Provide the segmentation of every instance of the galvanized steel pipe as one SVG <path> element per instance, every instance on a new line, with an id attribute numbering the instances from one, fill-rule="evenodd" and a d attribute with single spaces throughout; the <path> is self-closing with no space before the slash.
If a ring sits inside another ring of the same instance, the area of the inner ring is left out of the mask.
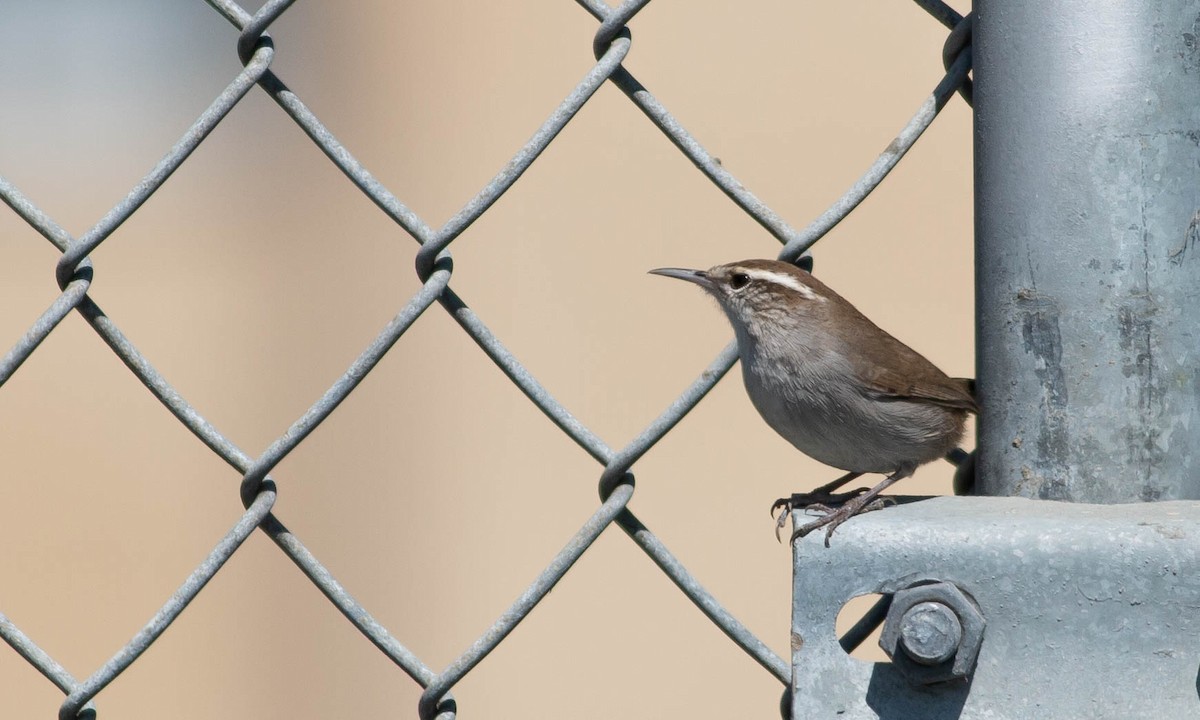
<path id="1" fill-rule="evenodd" d="M 978 368 L 981 407 L 978 493 L 1103 503 L 1200 498 L 1200 141 L 1200 4 L 1180 0 L 1110 3 L 1057 0 L 977 0 L 974 31 Z"/>

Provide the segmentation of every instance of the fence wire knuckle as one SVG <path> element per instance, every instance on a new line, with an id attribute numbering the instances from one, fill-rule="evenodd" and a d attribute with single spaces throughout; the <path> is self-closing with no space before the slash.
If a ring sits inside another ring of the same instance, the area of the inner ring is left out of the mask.
<path id="1" fill-rule="evenodd" d="M 735 178 L 622 64 L 630 51 L 632 38 L 628 25 L 650 0 L 629 0 L 613 10 L 600 0 L 576 0 L 599 24 L 591 43 L 596 62 L 513 157 L 440 228 L 435 229 L 384 187 L 270 68 L 276 47 L 266 30 L 291 6 L 293 0 L 272 0 L 252 14 L 229 0 L 209 0 L 209 5 L 238 31 L 235 50 L 242 68 L 162 158 L 118 203 L 80 237 L 74 238 L 7 180 L 0 177 L 0 199 L 61 252 L 54 271 L 60 294 L 0 360 L 0 388 L 72 310 L 77 311 L 104 342 L 173 416 L 240 475 L 239 495 L 245 511 L 144 627 L 89 677 L 79 681 L 1 613 L 0 637 L 66 695 L 58 716 L 64 720 L 95 716 L 94 698 L 142 656 L 234 554 L 255 528 L 262 530 L 356 629 L 423 689 L 417 712 L 422 719 L 455 717 L 458 706 L 449 691 L 509 635 L 610 525 L 616 524 L 722 632 L 786 687 L 792 674 L 789 665 L 723 607 L 628 507 L 636 489 L 632 468 L 719 382 L 737 360 L 736 345 L 730 344 L 645 428 L 620 449 L 611 447 L 568 410 L 529 372 L 450 285 L 453 269 L 449 246 L 511 187 L 605 83 L 611 82 L 715 185 L 782 244 L 780 258 L 794 262 L 872 192 L 921 135 L 956 91 L 970 103 L 971 21 L 938 0 L 916 0 L 917 4 L 950 30 L 943 51 L 946 74 L 901 131 L 855 183 L 804 229 L 798 232 Z M 90 255 L 149 199 L 255 85 L 264 90 L 361 192 L 418 243 L 413 267 L 421 285 L 329 388 L 257 457 L 248 454 L 217 429 L 170 384 L 88 294 L 95 274 Z M 523 592 L 475 642 L 440 672 L 433 670 L 371 615 L 272 512 L 281 482 L 269 474 L 350 395 L 399 340 L 435 303 L 440 305 L 512 383 L 568 437 L 602 466 L 597 482 L 601 504 Z M 852 645 L 862 641 L 878 607 L 845 640 Z"/>

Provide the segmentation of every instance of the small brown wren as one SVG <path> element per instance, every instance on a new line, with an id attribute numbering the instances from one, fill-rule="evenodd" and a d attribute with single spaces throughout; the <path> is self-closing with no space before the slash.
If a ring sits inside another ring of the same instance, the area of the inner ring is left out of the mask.
<path id="1" fill-rule="evenodd" d="M 928 360 L 871 322 L 855 307 L 810 274 L 784 261 L 757 259 L 719 265 L 708 270 L 661 268 L 650 273 L 686 280 L 700 286 L 717 300 L 734 328 L 747 394 L 766 423 L 803 453 L 823 463 L 849 472 L 810 493 L 800 493 L 775 501 L 771 511 L 780 510 L 776 534 L 795 507 L 819 512 L 821 516 L 795 530 L 793 540 L 824 526 L 826 547 L 835 528 L 856 514 L 882 506 L 881 492 L 897 481 L 912 475 L 918 466 L 944 456 L 960 442 L 968 413 L 978 412 L 970 380 L 948 377 Z M 832 492 L 865 473 L 887 473 L 877 486 L 843 493 Z"/>

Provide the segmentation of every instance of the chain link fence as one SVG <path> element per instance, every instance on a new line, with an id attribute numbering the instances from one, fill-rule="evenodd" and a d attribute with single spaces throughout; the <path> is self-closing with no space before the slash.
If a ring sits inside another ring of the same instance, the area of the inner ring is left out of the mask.
<path id="1" fill-rule="evenodd" d="M 944 52 L 945 75 L 886 149 L 829 209 L 802 229 L 796 229 L 753 194 L 714 158 L 648 89 L 621 65 L 633 43 L 627 25 L 649 0 L 633 0 L 613 9 L 599 0 L 577 1 L 600 24 L 592 43 L 596 64 L 502 169 L 444 225 L 434 228 L 391 193 L 327 128 L 271 68 L 276 49 L 267 30 L 293 3 L 289 0 L 273 0 L 252 14 L 233 2 L 210 0 L 210 6 L 239 31 L 236 51 L 244 67 L 150 172 L 89 230 L 75 238 L 8 180 L 0 177 L 0 195 L 8 206 L 62 253 L 55 274 L 62 292 L 0 360 L 1 387 L 74 310 L 178 421 L 241 475 L 240 496 L 246 512 L 137 634 L 88 677 L 73 676 L 9 618 L 0 613 L 0 636 L 67 696 L 58 713 L 61 719 L 92 716 L 96 696 L 142 656 L 257 529 L 261 529 L 370 642 L 424 689 L 417 713 L 422 718 L 453 718 L 458 710 L 451 690 L 509 635 L 610 525 L 616 524 L 725 635 L 786 688 L 790 679 L 790 665 L 730 614 L 628 507 L 635 490 L 630 468 L 674 427 L 726 373 L 736 360 L 735 346 L 728 346 L 676 400 L 624 447 L 612 447 L 559 403 L 450 286 L 454 270 L 450 246 L 515 183 L 604 83 L 611 82 L 717 187 L 783 245 L 778 257 L 793 262 L 856 207 L 881 182 L 957 92 L 970 103 L 970 20 L 937 0 L 917 0 L 917 4 L 949 30 Z M 422 285 L 334 384 L 279 437 L 257 455 L 237 446 L 193 407 L 124 334 L 116 322 L 88 294 L 95 272 L 90 256 L 164 184 L 241 100 L 257 90 L 266 93 L 366 197 L 418 242 L 414 267 Z M 271 472 L 344 401 L 409 329 L 434 305 L 439 305 L 542 413 L 603 468 L 599 479 L 600 504 L 588 520 L 510 607 L 465 651 L 441 670 L 434 669 L 395 637 L 364 608 L 272 510 L 278 495 Z M 862 641 L 867 625 L 859 625 L 845 642 L 850 647 Z"/>

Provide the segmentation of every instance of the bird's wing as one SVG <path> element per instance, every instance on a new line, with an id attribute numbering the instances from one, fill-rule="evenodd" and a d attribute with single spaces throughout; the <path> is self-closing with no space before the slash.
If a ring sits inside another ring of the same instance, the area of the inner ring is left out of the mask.
<path id="1" fill-rule="evenodd" d="M 974 393 L 974 380 L 947 377 L 941 370 L 919 353 L 881 329 L 860 313 L 855 312 L 840 329 L 848 343 L 846 347 L 858 350 L 860 378 L 877 398 L 886 399 L 924 401 L 948 408 L 979 412 Z M 902 373 L 896 367 L 905 368 Z"/>
<path id="2" fill-rule="evenodd" d="M 950 408 L 978 412 L 978 406 L 973 393 L 974 380 L 962 378 L 947 378 L 930 365 L 936 374 L 922 373 L 916 377 L 905 377 L 895 372 L 877 367 L 866 380 L 873 394 L 880 398 L 919 400 Z"/>
<path id="3" fill-rule="evenodd" d="M 974 380 L 959 378 L 950 378 L 926 358 L 879 327 L 848 304 L 849 312 L 833 330 L 842 342 L 844 354 L 857 356 L 857 373 L 869 392 L 879 399 L 923 401 L 944 407 L 978 413 L 978 407 L 974 394 Z"/>

